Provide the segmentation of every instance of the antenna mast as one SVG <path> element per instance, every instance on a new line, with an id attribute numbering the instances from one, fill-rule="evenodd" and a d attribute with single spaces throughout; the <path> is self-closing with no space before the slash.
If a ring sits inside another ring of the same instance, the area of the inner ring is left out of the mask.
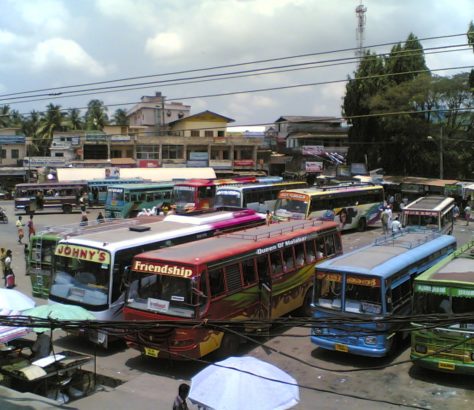
<path id="1" fill-rule="evenodd" d="M 359 59 L 359 63 L 363 55 L 364 29 L 365 31 L 366 18 L 365 14 L 368 9 L 363 5 L 361 0 L 361 4 L 356 7 L 355 11 L 357 16 L 357 20 L 356 37 L 358 45 L 355 54 Z"/>

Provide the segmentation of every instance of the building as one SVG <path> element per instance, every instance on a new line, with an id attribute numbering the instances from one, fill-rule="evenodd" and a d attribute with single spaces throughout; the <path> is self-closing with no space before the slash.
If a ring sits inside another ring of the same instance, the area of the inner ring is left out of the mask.
<path id="1" fill-rule="evenodd" d="M 0 166 L 22 166 L 22 161 L 26 154 L 26 140 L 25 135 L 19 134 L 19 128 L 1 128 L 0 131 Z"/>

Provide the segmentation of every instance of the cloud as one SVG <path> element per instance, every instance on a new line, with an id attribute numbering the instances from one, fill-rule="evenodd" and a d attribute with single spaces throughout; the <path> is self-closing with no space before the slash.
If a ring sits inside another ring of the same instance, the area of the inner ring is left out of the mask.
<path id="1" fill-rule="evenodd" d="M 35 70 L 48 70 L 61 67 L 84 71 L 94 76 L 100 77 L 106 74 L 105 68 L 88 55 L 80 45 L 74 41 L 60 38 L 54 38 L 38 43 L 35 48 L 32 55 L 32 65 Z"/>
<path id="2" fill-rule="evenodd" d="M 146 40 L 145 51 L 154 58 L 157 59 L 168 57 L 181 54 L 183 50 L 183 42 L 178 34 L 174 32 L 165 32 L 157 34 L 154 38 Z"/>

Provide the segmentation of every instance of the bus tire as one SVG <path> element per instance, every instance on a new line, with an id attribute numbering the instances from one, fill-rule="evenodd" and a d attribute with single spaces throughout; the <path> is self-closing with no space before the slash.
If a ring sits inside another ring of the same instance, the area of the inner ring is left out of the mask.
<path id="1" fill-rule="evenodd" d="M 358 231 L 361 232 L 365 231 L 367 227 L 367 223 L 365 218 L 360 218 L 358 225 Z"/>
<path id="2" fill-rule="evenodd" d="M 72 206 L 68 204 L 66 204 L 62 206 L 63 213 L 68 214 L 70 214 L 72 211 Z"/>
<path id="3" fill-rule="evenodd" d="M 311 287 L 307 289 L 307 290 L 304 297 L 302 306 L 299 308 L 297 312 L 298 316 L 305 317 L 312 317 L 313 311 L 313 309 L 311 305 L 313 288 Z"/>
<path id="4" fill-rule="evenodd" d="M 225 333 L 222 340 L 221 345 L 217 352 L 218 360 L 222 360 L 236 354 L 239 348 L 240 342 L 238 336 L 230 333 Z"/>

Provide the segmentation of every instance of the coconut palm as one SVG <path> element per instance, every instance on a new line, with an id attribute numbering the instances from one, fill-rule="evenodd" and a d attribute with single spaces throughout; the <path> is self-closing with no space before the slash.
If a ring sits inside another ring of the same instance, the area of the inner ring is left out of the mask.
<path id="1" fill-rule="evenodd" d="M 106 112 L 108 110 L 102 101 L 95 99 L 89 102 L 87 111 L 85 115 L 86 125 L 86 129 L 91 130 L 103 130 L 104 126 L 108 124 L 108 116 Z"/>
<path id="2" fill-rule="evenodd" d="M 81 116 L 80 110 L 76 108 L 73 108 L 68 111 L 66 121 L 66 125 L 69 130 L 82 130 L 84 126 L 83 120 Z"/>
<path id="3" fill-rule="evenodd" d="M 47 107 L 45 114 L 41 121 L 41 124 L 38 130 L 39 141 L 40 143 L 38 147 L 42 155 L 48 155 L 49 148 L 53 137 L 54 131 L 59 131 L 63 130 L 65 121 L 64 120 L 65 114 L 61 110 L 61 106 L 50 103 Z"/>
<path id="4" fill-rule="evenodd" d="M 9 105 L 4 105 L 0 107 L 0 128 L 4 128 L 9 126 L 10 121 L 9 117 L 10 113 L 10 109 Z"/>
<path id="5" fill-rule="evenodd" d="M 127 114 L 126 110 L 120 108 L 116 110 L 113 116 L 113 120 L 116 126 L 117 125 L 122 126 L 126 126 L 128 125 L 128 121 Z"/>

